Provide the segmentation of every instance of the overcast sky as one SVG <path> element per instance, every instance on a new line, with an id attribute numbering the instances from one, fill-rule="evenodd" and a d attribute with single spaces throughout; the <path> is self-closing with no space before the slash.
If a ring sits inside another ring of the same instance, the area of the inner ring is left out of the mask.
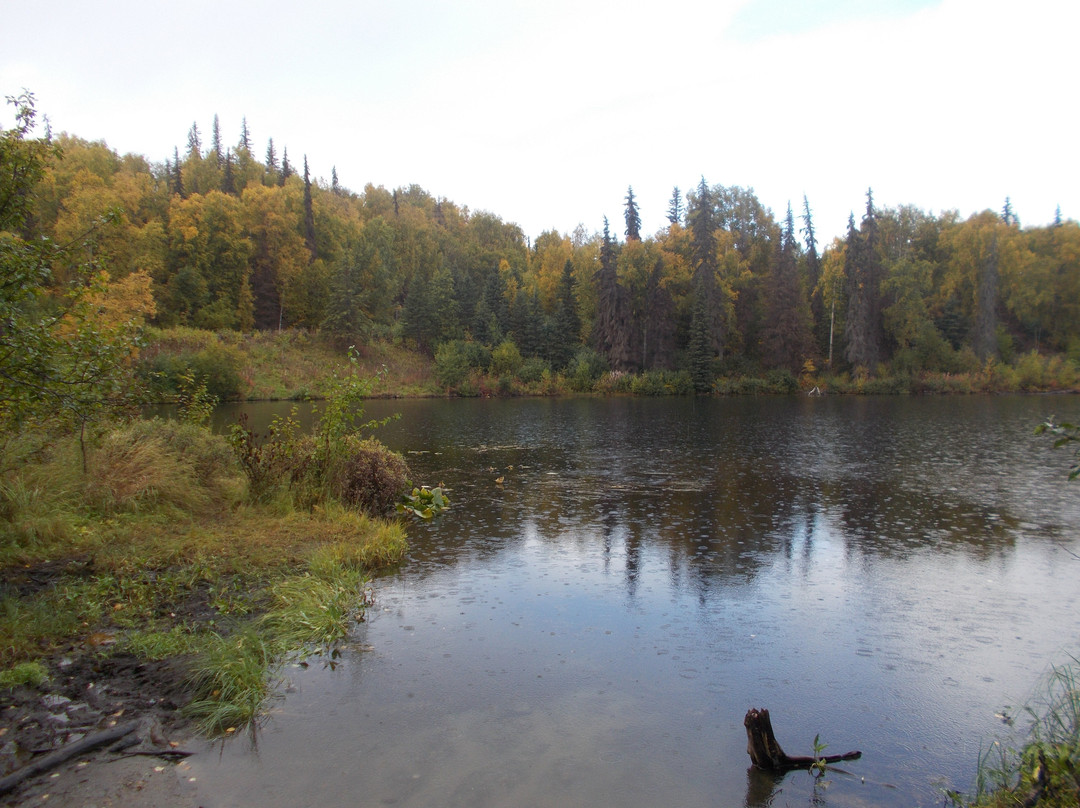
<path id="1" fill-rule="evenodd" d="M 238 3 L 227 0 L 187 0 L 183 3 L 3 0 L 4 43 L 0 55 L 0 94 L 31 90 L 56 132 L 64 131 L 163 163 L 196 121 L 207 142 L 216 112 L 226 144 L 235 144 L 245 115 L 260 160 L 269 137 L 299 166 L 306 153 L 314 176 L 329 179 L 333 166 L 346 187 L 418 185 L 439 197 L 516 222 L 530 238 L 546 230 L 600 229 L 605 214 L 621 237 L 626 187 L 634 187 L 646 233 L 662 228 L 674 185 L 689 191 L 704 176 L 709 184 L 750 186 L 779 219 L 790 201 L 798 214 L 806 193 L 820 235 L 841 235 L 851 210 L 860 216 L 869 186 L 879 207 L 912 204 L 930 212 L 1000 210 L 1007 195 L 1024 225 L 1048 224 L 1059 205 L 1066 218 L 1080 218 L 1080 104 L 1080 4 L 1074 0 L 670 0 L 658 2 L 574 0 L 334 1 Z"/>

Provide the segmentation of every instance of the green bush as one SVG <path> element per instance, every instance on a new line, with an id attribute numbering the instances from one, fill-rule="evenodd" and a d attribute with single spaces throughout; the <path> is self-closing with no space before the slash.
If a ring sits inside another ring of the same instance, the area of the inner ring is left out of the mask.
<path id="1" fill-rule="evenodd" d="M 347 448 L 338 455 L 338 461 L 328 475 L 328 483 L 332 494 L 345 505 L 361 511 L 371 516 L 383 516 L 392 511 L 402 494 L 409 487 L 409 469 L 402 455 L 389 449 L 376 439 L 370 438 L 362 440 L 350 435 Z"/>
<path id="2" fill-rule="evenodd" d="M 778 368 L 768 371 L 766 377 L 766 384 L 769 392 L 777 394 L 788 394 L 795 393 L 799 391 L 798 381 L 792 372 L 786 368 Z"/>
<path id="3" fill-rule="evenodd" d="M 492 350 L 490 371 L 497 376 L 514 376 L 522 366 L 523 360 L 519 349 L 512 340 L 506 339 Z"/>
<path id="4" fill-rule="evenodd" d="M 239 400 L 247 394 L 247 386 L 242 377 L 243 355 L 237 347 L 214 341 L 204 347 L 194 350 L 184 348 L 177 352 L 173 352 L 160 345 L 149 351 L 139 364 L 137 373 L 146 383 L 151 393 L 159 398 L 170 398 L 179 394 L 183 388 L 183 378 L 190 373 L 196 382 L 205 384 L 207 394 L 220 401 Z"/>
<path id="5" fill-rule="evenodd" d="M 568 368 L 567 381 L 571 389 L 576 392 L 588 392 L 592 390 L 597 382 L 610 369 L 607 362 L 599 353 L 587 348 L 581 348 Z"/>
<path id="6" fill-rule="evenodd" d="M 467 383 L 473 370 L 486 371 L 491 365 L 492 353 L 487 347 L 474 342 L 462 340 L 454 340 L 440 344 L 436 351 L 434 361 L 434 374 L 442 387 L 452 389 L 458 388 Z"/>
<path id="7" fill-rule="evenodd" d="M 517 372 L 517 376 L 518 380 L 525 384 L 535 384 L 541 381 L 544 377 L 545 372 L 550 372 L 550 366 L 548 362 L 538 357 L 531 357 L 523 362 Z"/>

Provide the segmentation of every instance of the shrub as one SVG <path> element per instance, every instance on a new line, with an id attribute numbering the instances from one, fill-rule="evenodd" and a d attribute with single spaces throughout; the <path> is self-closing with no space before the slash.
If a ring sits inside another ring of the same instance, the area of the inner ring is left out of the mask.
<path id="1" fill-rule="evenodd" d="M 550 372 L 550 366 L 548 362 L 538 357 L 531 357 L 523 362 L 517 372 L 517 376 L 518 380 L 525 384 L 535 384 L 541 381 L 544 377 L 545 372 Z"/>
<path id="2" fill-rule="evenodd" d="M 167 350 L 163 344 L 157 346 L 140 361 L 137 374 L 146 382 L 151 393 L 163 399 L 178 395 L 184 387 L 184 377 L 190 377 L 196 383 L 205 385 L 206 394 L 220 401 L 242 399 L 248 390 L 241 374 L 242 354 L 238 348 L 215 341 L 195 351 L 186 347 L 174 353 Z"/>
<path id="3" fill-rule="evenodd" d="M 766 382 L 769 392 L 779 394 L 786 394 L 795 393 L 799 391 L 798 381 L 792 372 L 786 368 L 777 368 L 769 371 L 766 376 Z"/>
<path id="4" fill-rule="evenodd" d="M 491 352 L 491 372 L 498 376 L 513 376 L 521 368 L 523 361 L 520 351 L 512 340 L 506 339 Z"/>
<path id="5" fill-rule="evenodd" d="M 328 472 L 328 485 L 330 493 L 346 505 L 372 516 L 382 516 L 392 511 L 397 501 L 409 485 L 409 469 L 402 455 L 389 449 L 376 439 L 370 438 L 363 440 L 350 436 L 347 449 L 340 454 L 338 463 Z"/>
<path id="6" fill-rule="evenodd" d="M 88 504 L 103 513 L 134 511 L 169 504 L 193 512 L 203 512 L 223 506 L 235 493 L 234 479 L 230 473 L 233 468 L 227 448 L 222 439 L 194 425 L 155 419 L 134 422 L 105 434 L 91 456 L 90 473 L 86 481 L 85 496 Z"/>
<path id="7" fill-rule="evenodd" d="M 473 369 L 485 370 L 491 365 L 491 351 L 478 343 L 461 340 L 454 340 L 440 344 L 435 354 L 434 367 L 436 378 L 443 387 L 453 389 L 466 384 Z"/>
<path id="8" fill-rule="evenodd" d="M 576 392 L 586 392 L 591 391 L 596 383 L 609 369 L 607 361 L 599 354 L 589 348 L 581 348 L 568 368 L 567 379 L 570 388 Z"/>

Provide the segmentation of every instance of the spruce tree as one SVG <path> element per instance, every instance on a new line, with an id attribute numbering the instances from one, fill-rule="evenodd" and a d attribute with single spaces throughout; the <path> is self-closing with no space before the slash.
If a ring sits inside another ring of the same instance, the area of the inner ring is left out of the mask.
<path id="1" fill-rule="evenodd" d="M 580 341 L 581 321 L 577 311 L 577 304 L 574 292 L 573 266 L 569 258 L 564 264 L 556 294 L 555 323 L 555 334 L 549 358 L 556 369 L 566 368 L 573 359 Z"/>
<path id="2" fill-rule="evenodd" d="M 633 190 L 631 185 L 625 198 L 626 205 L 624 217 L 626 226 L 625 235 L 627 240 L 640 241 L 640 235 L 641 221 L 637 204 L 634 195 Z"/>
<path id="3" fill-rule="evenodd" d="M 188 154 L 194 156 L 201 156 L 201 138 L 197 122 L 193 122 L 188 134 L 187 144 Z"/>
<path id="4" fill-rule="evenodd" d="M 234 195 L 236 191 L 232 152 L 230 148 L 225 154 L 223 171 L 222 188 L 223 192 L 227 194 Z"/>
<path id="5" fill-rule="evenodd" d="M 593 335 L 594 348 L 606 358 L 614 371 L 628 371 L 636 369 L 630 339 L 629 302 L 625 289 L 618 283 L 616 249 L 610 233 L 608 220 L 605 216 L 603 236 L 600 253 L 600 265 L 596 274 L 597 295 L 596 312 Z"/>
<path id="6" fill-rule="evenodd" d="M 310 253 L 312 262 L 316 259 L 317 255 L 315 223 L 309 171 L 307 156 L 305 154 L 303 179 L 304 187 L 303 201 L 304 217 L 304 230 L 305 244 Z"/>
<path id="7" fill-rule="evenodd" d="M 769 280 L 764 338 L 764 357 L 768 366 L 788 369 L 795 373 L 799 372 L 803 363 L 811 355 L 810 318 L 804 288 L 798 273 L 797 251 L 792 210 L 789 203 L 781 237 L 775 248 Z"/>
<path id="8" fill-rule="evenodd" d="M 289 161 L 288 156 L 287 147 L 284 147 L 279 178 L 279 185 L 284 185 L 288 178 L 292 176 L 294 172 L 293 168 Z"/>
<path id="9" fill-rule="evenodd" d="M 182 175 L 181 163 L 179 156 L 178 147 L 174 147 L 173 172 L 171 192 L 180 196 L 183 198 L 185 196 Z"/>
<path id="10" fill-rule="evenodd" d="M 266 153 L 266 167 L 268 171 L 275 180 L 278 172 L 278 161 L 273 139 L 269 137 Z"/>
<path id="11" fill-rule="evenodd" d="M 853 215 L 849 220 L 846 255 L 844 264 L 848 296 L 848 311 L 845 326 L 845 335 L 847 340 L 846 357 L 851 364 L 872 373 L 884 358 L 884 333 L 880 292 L 883 270 L 878 251 L 878 235 L 877 216 L 873 206 L 872 191 L 867 192 L 867 209 L 860 228 L 856 232 Z"/>
<path id="12" fill-rule="evenodd" d="M 237 145 L 238 152 L 242 152 L 241 157 L 250 156 L 252 149 L 252 141 L 245 115 L 242 119 L 241 135 Z"/>
<path id="13" fill-rule="evenodd" d="M 212 128 L 212 147 L 215 160 L 219 169 L 224 168 L 224 155 L 221 136 L 219 118 L 215 112 Z"/>
<path id="14" fill-rule="evenodd" d="M 658 258 L 647 283 L 646 294 L 646 311 L 642 337 L 643 341 L 643 364 L 646 369 L 661 369 L 668 370 L 675 368 L 675 338 L 676 332 L 675 305 L 670 293 L 662 282 L 664 275 L 664 261 Z"/>
<path id="15" fill-rule="evenodd" d="M 813 331 L 819 352 L 824 354 L 828 343 L 828 325 L 826 321 L 822 291 L 819 287 L 822 273 L 821 260 L 817 248 L 817 241 L 807 197 L 804 193 L 801 231 L 804 237 L 806 270 L 806 293 L 809 297 Z"/>
<path id="16" fill-rule="evenodd" d="M 715 197 L 702 176 L 693 203 L 687 215 L 687 222 L 691 230 L 691 245 L 694 294 L 700 298 L 704 308 L 711 348 L 716 355 L 722 357 L 726 333 L 725 318 L 725 302 L 716 277 L 719 268 L 716 232 L 718 225 Z"/>
<path id="17" fill-rule="evenodd" d="M 340 186 L 336 166 L 332 166 L 331 185 L 331 192 L 336 195 L 342 195 L 342 190 Z"/>
<path id="18" fill-rule="evenodd" d="M 709 329 L 709 317 L 705 300 L 699 293 L 693 293 L 692 308 L 687 355 L 691 377 L 696 391 L 700 393 L 710 392 L 714 380 L 713 363 L 714 356 Z"/>
<path id="19" fill-rule="evenodd" d="M 667 214 L 667 218 L 670 224 L 680 224 L 683 218 L 683 212 L 681 196 L 679 186 L 674 186 L 672 198 L 670 202 Z"/>

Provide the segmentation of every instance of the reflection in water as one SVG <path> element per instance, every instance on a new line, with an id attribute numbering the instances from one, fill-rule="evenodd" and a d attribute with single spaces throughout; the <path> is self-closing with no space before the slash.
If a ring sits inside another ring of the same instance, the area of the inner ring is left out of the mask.
<path id="1" fill-rule="evenodd" d="M 1051 409 L 1046 398 L 955 399 L 555 400 L 416 402 L 369 402 L 368 415 L 403 412 L 379 437 L 407 454 L 415 480 L 449 486 L 454 508 L 438 522 L 410 527 L 411 555 L 401 569 L 376 581 L 377 608 L 357 638 L 371 653 L 348 655 L 339 670 L 295 672 L 293 691 L 262 737 L 258 756 L 230 744 L 220 760 L 196 760 L 204 805 L 296 805 L 314 791 L 322 805 L 386 804 L 410 805 L 805 805 L 814 795 L 811 778 L 773 779 L 747 769 L 742 716 L 749 706 L 769 707 L 786 745 L 809 749 L 815 733 L 835 747 L 864 749 L 858 778 L 835 778 L 828 792 L 829 805 L 940 804 L 935 781 L 966 788 L 983 742 L 995 729 L 994 709 L 1023 698 L 1048 663 L 1061 659 L 1065 639 L 1080 636 L 1079 584 L 1066 548 L 1075 543 L 1080 514 L 1064 483 L 1063 463 L 1030 435 Z"/>

